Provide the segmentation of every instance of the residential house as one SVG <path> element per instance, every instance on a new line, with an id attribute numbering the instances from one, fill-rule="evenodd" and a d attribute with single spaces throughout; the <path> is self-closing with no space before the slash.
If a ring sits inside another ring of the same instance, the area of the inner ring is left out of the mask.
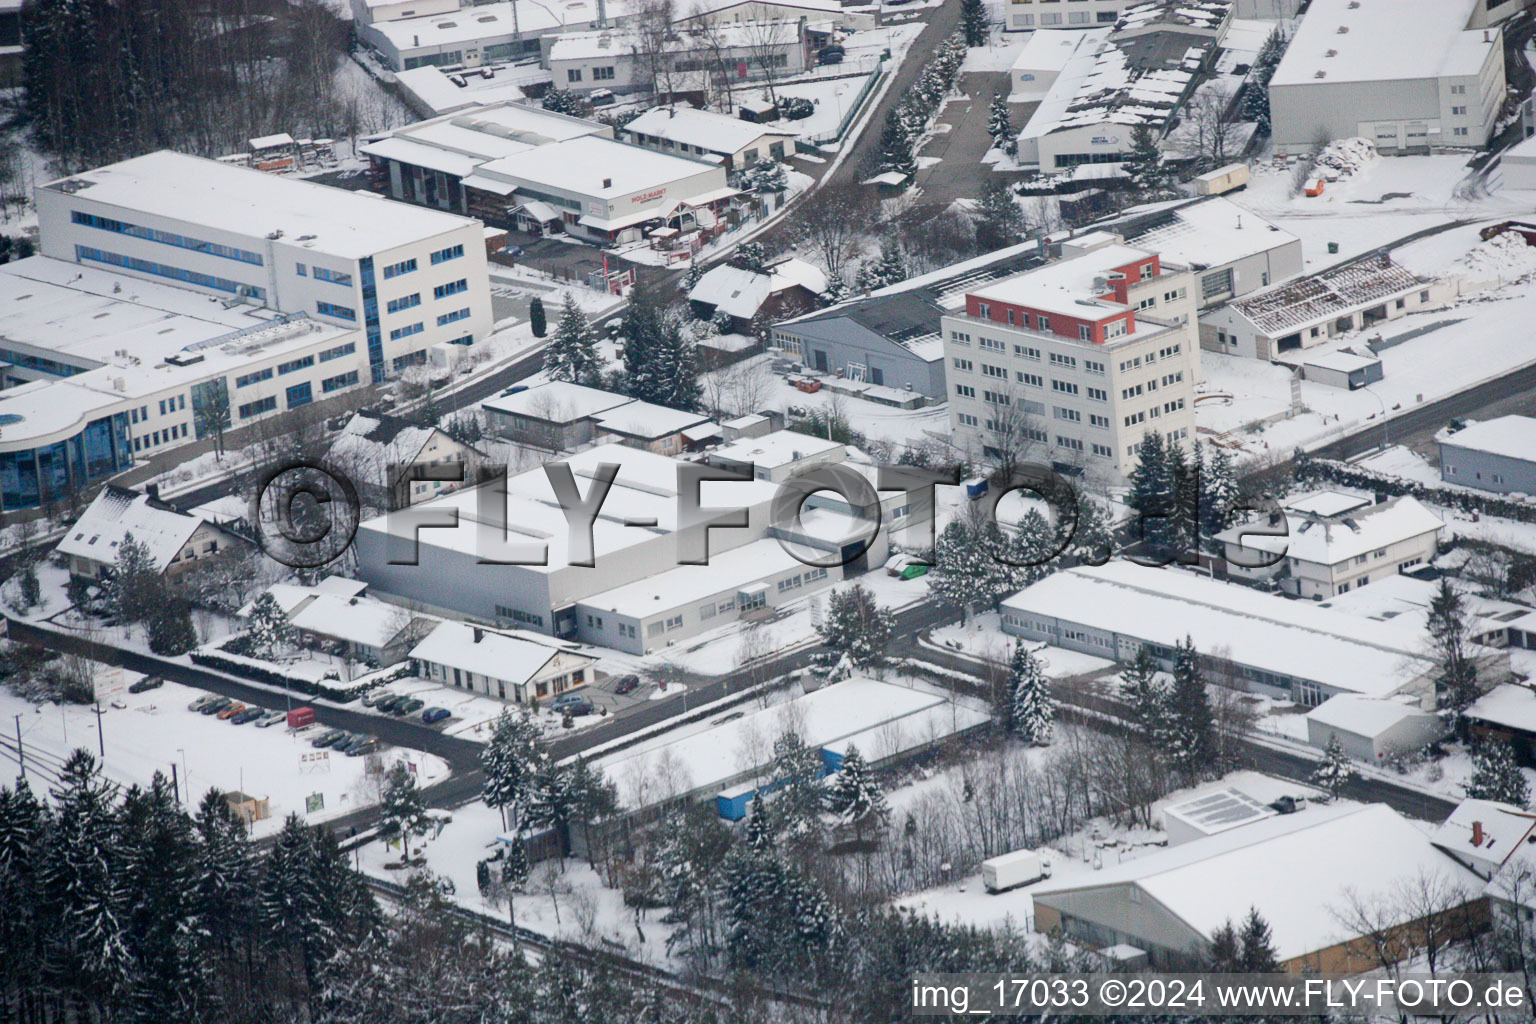
<path id="1" fill-rule="evenodd" d="M 758 124 L 717 112 L 674 105 L 650 109 L 625 125 L 623 131 L 636 144 L 663 151 L 672 151 L 718 160 L 729 171 L 741 171 L 761 161 L 783 161 L 795 153 L 795 133 Z"/>
<path id="2" fill-rule="evenodd" d="M 820 306 L 827 289 L 826 276 L 820 269 L 793 256 L 769 263 L 764 274 L 725 263 L 708 270 L 687 295 L 696 315 L 704 319 L 723 314 L 729 318 L 731 331 L 748 334 L 756 317 L 774 320 L 797 315 Z"/>
<path id="3" fill-rule="evenodd" d="M 442 622 L 409 651 L 420 675 L 459 688 L 521 704 L 534 700 L 543 701 L 596 680 L 595 660 L 569 649 L 519 635 L 451 621 Z"/>
<path id="4" fill-rule="evenodd" d="M 455 439 L 436 426 L 422 426 L 402 417 L 379 413 L 355 413 L 333 442 L 326 461 L 345 471 L 364 499 L 387 509 L 404 508 L 425 499 L 474 482 L 484 465 L 484 453 Z"/>
<path id="5" fill-rule="evenodd" d="M 1432 834 L 1431 841 L 1453 859 L 1485 880 L 1495 877 L 1515 855 L 1536 842 L 1536 813 L 1491 800 L 1467 798 L 1461 801 L 1452 813 Z"/>
<path id="6" fill-rule="evenodd" d="M 1444 524 L 1440 517 L 1409 495 L 1373 504 L 1369 497 L 1324 489 L 1286 502 L 1283 534 L 1279 523 L 1254 522 L 1233 526 L 1215 536 L 1223 546 L 1227 572 L 1244 579 L 1274 579 L 1286 592 L 1309 599 L 1326 599 L 1432 561 Z"/>
<path id="7" fill-rule="evenodd" d="M 200 516 L 178 511 L 148 495 L 109 484 L 101 490 L 56 546 L 55 551 L 67 557 L 71 576 L 99 582 L 112 573 L 122 544 L 130 534 L 136 543 L 143 545 L 154 568 L 172 582 L 202 560 L 238 547 L 249 547 L 249 542 Z"/>
<path id="8" fill-rule="evenodd" d="M 308 646 L 331 646 L 352 659 L 385 666 L 403 661 L 413 645 L 435 626 L 437 619 L 419 614 L 405 607 L 380 601 L 367 595 L 368 586 L 366 582 L 331 576 L 314 585 L 276 584 L 267 590 Z M 241 615 L 248 615 L 252 606 L 247 604 Z"/>

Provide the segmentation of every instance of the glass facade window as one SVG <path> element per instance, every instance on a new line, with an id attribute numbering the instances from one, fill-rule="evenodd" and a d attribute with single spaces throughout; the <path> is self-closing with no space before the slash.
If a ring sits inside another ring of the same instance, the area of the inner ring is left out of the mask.
<path id="1" fill-rule="evenodd" d="M 464 246 L 459 244 L 432 253 L 430 259 L 432 265 L 436 265 L 457 258 L 462 257 L 464 253 Z"/>
<path id="2" fill-rule="evenodd" d="M 417 260 L 413 258 L 389 265 L 384 268 L 384 276 L 386 280 L 403 274 L 412 272 L 417 269 Z"/>
<path id="3" fill-rule="evenodd" d="M 372 257 L 366 257 L 359 261 L 364 309 L 364 322 L 372 383 L 380 383 L 385 379 L 386 369 L 376 290 L 375 271 Z"/>
<path id="4" fill-rule="evenodd" d="M 355 343 L 348 343 L 343 345 L 334 347 L 323 351 L 319 353 L 319 358 L 321 362 L 327 361 L 355 353 Z"/>
<path id="5" fill-rule="evenodd" d="M 438 326 L 442 326 L 470 317 L 470 311 L 467 307 L 438 317 L 437 322 Z"/>
<path id="6" fill-rule="evenodd" d="M 467 290 L 467 279 L 461 279 L 460 280 L 440 285 L 434 288 L 434 298 L 441 299 L 452 295 L 461 293 Z"/>
<path id="7" fill-rule="evenodd" d="M 204 287 L 265 300 L 265 289 L 215 276 L 84 246 L 75 245 L 76 261 L 90 261 L 149 274 Z"/>
<path id="8" fill-rule="evenodd" d="M 260 266 L 264 261 L 260 254 L 235 247 L 206 241 L 170 232 L 148 228 L 74 209 L 71 213 L 72 223 L 154 241 L 164 244 Z"/>
<path id="9" fill-rule="evenodd" d="M 352 275 L 342 272 L 334 271 L 318 266 L 312 266 L 312 277 L 317 280 L 350 287 L 353 282 Z"/>
<path id="10" fill-rule="evenodd" d="M 0 453 L 0 506 L 7 510 L 37 507 L 132 466 L 133 460 L 126 413 L 118 413 L 90 422 L 78 435 L 52 445 Z"/>
<path id="11" fill-rule="evenodd" d="M 294 385 L 286 389 L 287 408 L 291 409 L 309 404 L 312 400 L 312 388 L 311 383 L 306 381 L 300 384 Z"/>
<path id="12" fill-rule="evenodd" d="M 319 314 L 333 317 L 350 321 L 356 321 L 356 314 L 354 309 L 318 300 L 316 307 Z"/>
<path id="13" fill-rule="evenodd" d="M 359 374 L 355 370 L 344 374 L 325 379 L 322 383 L 322 393 L 328 393 L 358 384 Z"/>
<path id="14" fill-rule="evenodd" d="M 392 314 L 414 307 L 420 304 L 420 293 L 412 293 L 414 294 L 387 301 L 387 311 Z"/>

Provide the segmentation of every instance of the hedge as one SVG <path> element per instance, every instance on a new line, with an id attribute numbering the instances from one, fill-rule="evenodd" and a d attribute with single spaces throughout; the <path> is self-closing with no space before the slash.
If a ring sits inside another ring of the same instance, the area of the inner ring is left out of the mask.
<path id="1" fill-rule="evenodd" d="M 277 686 L 340 703 L 356 700 L 373 689 L 412 674 L 414 665 L 408 660 L 386 670 L 361 678 L 348 685 L 328 685 L 324 682 L 294 675 L 269 664 L 258 664 L 236 655 L 231 655 L 215 650 L 198 650 L 189 654 L 193 663 L 200 666 L 212 668 L 259 682 Z M 333 671 L 326 673 L 321 680 L 340 680 L 339 674 Z"/>
<path id="2" fill-rule="evenodd" d="M 1467 513 L 1476 513 L 1524 523 L 1536 523 L 1536 504 L 1496 495 L 1429 485 L 1347 463 L 1309 458 L 1298 461 L 1295 470 L 1297 479 L 1309 483 L 1325 482 L 1377 491 L 1393 496 L 1408 495 L 1425 502 Z"/>

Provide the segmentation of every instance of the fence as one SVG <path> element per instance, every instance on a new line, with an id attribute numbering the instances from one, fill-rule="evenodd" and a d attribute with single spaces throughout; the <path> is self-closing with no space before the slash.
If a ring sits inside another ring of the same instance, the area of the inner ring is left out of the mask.
<path id="1" fill-rule="evenodd" d="M 863 109 L 864 105 L 883 80 L 887 73 L 883 61 L 874 67 L 842 116 L 836 128 L 830 132 L 802 136 L 801 140 L 815 146 L 824 145 L 841 141 Z M 789 88 L 794 84 L 806 83 L 786 83 L 779 88 Z M 824 81 L 828 79 L 813 79 L 808 82 Z"/>

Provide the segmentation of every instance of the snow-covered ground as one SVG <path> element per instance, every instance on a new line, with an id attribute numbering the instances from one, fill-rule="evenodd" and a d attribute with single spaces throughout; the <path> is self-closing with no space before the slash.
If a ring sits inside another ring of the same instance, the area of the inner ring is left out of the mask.
<path id="1" fill-rule="evenodd" d="M 0 717 L 8 722 L 18 714 L 30 781 L 39 786 L 51 785 L 60 761 L 78 747 L 97 753 L 105 743 L 104 774 L 118 783 L 147 785 L 156 771 L 169 777 L 175 763 L 184 802 L 190 796 L 194 804 L 211 786 L 223 791 L 239 790 L 270 801 L 271 818 L 255 823 L 253 835 L 274 833 L 291 812 L 312 824 L 377 802 L 382 772 L 398 759 L 414 766 L 418 783 L 425 785 L 447 778 L 450 769 L 441 759 L 418 751 L 386 748 L 374 759 L 314 750 L 309 742 L 313 735 L 293 735 L 281 726 L 260 729 L 252 723 L 236 726 L 218 718 L 188 711 L 186 706 L 204 691 L 172 682 L 141 694 L 129 694 L 126 688 L 141 676 L 98 665 L 98 687 L 103 691 L 99 735 L 95 708 L 79 705 L 34 705 L 0 689 Z M 306 813 L 306 800 L 318 794 L 324 807 Z M 0 760 L 14 764 L 14 752 L 9 744 L 0 750 Z M 370 761 L 381 768 L 379 776 L 367 773 Z"/>

